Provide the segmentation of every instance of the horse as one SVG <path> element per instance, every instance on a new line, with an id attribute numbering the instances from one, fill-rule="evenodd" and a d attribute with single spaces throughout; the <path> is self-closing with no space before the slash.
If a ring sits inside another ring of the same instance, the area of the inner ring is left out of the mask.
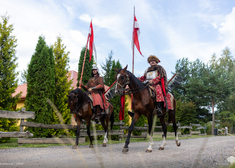
<path id="1" fill-rule="evenodd" d="M 143 83 L 130 72 L 127 69 L 128 64 L 125 68 L 119 70 L 115 69 L 116 73 L 116 82 L 115 93 L 119 95 L 123 95 L 127 85 L 129 86 L 129 92 L 134 95 L 133 96 L 132 107 L 134 111 L 134 115 L 132 121 L 132 122 L 128 130 L 128 134 L 122 152 L 126 154 L 129 150 L 128 146 L 130 142 L 131 132 L 133 131 L 134 127 L 134 126 L 140 117 L 142 115 L 146 116 L 148 121 L 148 130 L 150 137 L 150 144 L 146 151 L 147 152 L 152 152 L 153 140 L 153 130 L 152 132 L 153 119 L 156 114 L 154 113 L 156 109 L 155 100 L 151 97 L 150 92 L 147 85 Z M 177 146 L 180 146 L 181 143 L 179 142 L 177 134 L 177 128 L 175 120 L 175 116 L 176 102 L 174 98 L 173 100 L 173 104 L 174 110 L 169 109 L 168 114 L 168 122 L 166 125 L 165 120 L 165 116 L 167 112 L 165 106 L 162 110 L 162 116 L 160 116 L 160 122 L 162 127 L 163 133 L 163 141 L 161 145 L 158 149 L 160 150 L 164 150 L 164 146 L 166 145 L 167 125 L 171 122 L 173 123 L 173 126 L 175 134 L 175 141 Z"/>
<path id="2" fill-rule="evenodd" d="M 75 119 L 77 123 L 76 141 L 74 146 L 72 147 L 76 149 L 78 145 L 78 140 L 80 133 L 80 126 L 83 118 L 86 122 L 87 128 L 87 134 L 89 138 L 90 142 L 89 148 L 93 148 L 92 139 L 90 135 L 90 128 L 91 120 L 93 120 L 93 115 L 94 117 L 92 110 L 92 104 L 91 106 L 92 101 L 84 91 L 79 88 L 77 88 L 73 90 L 68 94 L 68 105 L 70 109 L 70 113 L 75 113 Z M 109 114 L 106 113 L 104 114 L 100 117 L 100 122 L 101 122 L 104 129 L 105 133 L 103 144 L 103 148 L 104 146 L 105 148 L 108 141 L 108 133 L 109 121 L 111 121 L 110 127 L 112 131 L 112 129 L 114 121 L 114 112 L 113 114 L 114 109 L 112 104 L 108 102 L 109 104 Z"/>

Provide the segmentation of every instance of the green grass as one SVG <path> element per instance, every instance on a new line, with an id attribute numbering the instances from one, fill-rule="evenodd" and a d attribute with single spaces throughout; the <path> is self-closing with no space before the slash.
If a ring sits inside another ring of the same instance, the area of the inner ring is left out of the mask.
<path id="1" fill-rule="evenodd" d="M 35 148 L 42 147 L 59 146 L 64 146 L 75 145 L 73 144 L 25 144 L 19 145 L 17 142 L 17 138 L 10 138 L 10 140 L 8 140 L 4 143 L 0 143 L 0 149 L 15 148 L 20 147 L 26 147 Z M 130 143 L 135 142 L 149 142 L 149 136 L 146 140 L 143 138 L 132 138 L 130 139 Z M 195 135 L 190 136 L 192 137 L 179 137 L 179 140 L 184 139 L 200 138 L 203 137 L 212 137 L 211 135 L 201 136 Z M 125 137 L 122 141 L 112 140 L 109 137 L 109 141 L 108 144 L 114 144 L 121 143 L 125 143 Z M 162 136 L 160 135 L 154 135 L 153 138 L 154 141 L 162 141 Z M 173 140 L 176 138 L 173 136 L 169 136 L 171 135 L 167 136 L 167 140 Z M 103 139 L 101 140 L 97 140 L 97 144 L 99 145 L 103 144 Z M 89 145 L 90 143 L 89 141 L 84 143 L 78 144 L 81 145 Z M 95 141 L 96 140 L 93 140 L 93 144 L 96 144 Z M 73 138 L 75 138 L 74 136 Z"/>

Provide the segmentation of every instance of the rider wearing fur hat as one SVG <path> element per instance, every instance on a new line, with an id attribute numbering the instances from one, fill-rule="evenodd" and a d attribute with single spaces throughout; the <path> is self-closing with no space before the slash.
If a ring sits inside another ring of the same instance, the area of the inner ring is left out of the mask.
<path id="1" fill-rule="evenodd" d="M 95 114 L 95 120 L 97 124 L 99 121 L 101 111 L 102 112 L 104 112 L 107 107 L 106 108 L 106 103 L 104 103 L 105 100 L 103 95 L 104 91 L 104 85 L 103 78 L 99 76 L 98 68 L 95 64 L 94 66 L 93 64 L 92 71 L 91 77 L 92 76 L 89 80 L 87 84 L 85 86 L 81 81 L 81 85 L 83 89 L 90 92 L 93 100 L 93 107 Z"/>
<path id="2" fill-rule="evenodd" d="M 144 75 L 139 78 L 138 79 L 145 83 L 149 83 L 155 88 L 157 95 L 156 94 L 156 98 L 157 114 L 159 118 L 162 114 L 162 108 L 164 105 L 165 100 L 166 102 L 166 95 L 168 91 L 167 79 L 167 75 L 165 69 L 161 66 L 157 64 L 161 61 L 154 55 L 150 55 L 147 60 L 150 65 L 148 68 L 144 73 Z"/>

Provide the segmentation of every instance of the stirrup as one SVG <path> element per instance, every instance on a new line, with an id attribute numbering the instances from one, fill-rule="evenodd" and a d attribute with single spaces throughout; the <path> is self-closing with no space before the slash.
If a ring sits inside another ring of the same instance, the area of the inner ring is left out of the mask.
<path id="1" fill-rule="evenodd" d="M 99 117 L 95 117 L 95 121 L 97 125 L 99 122 Z"/>
<path id="2" fill-rule="evenodd" d="M 134 114 L 134 112 L 128 111 L 129 116 L 133 118 Z"/>

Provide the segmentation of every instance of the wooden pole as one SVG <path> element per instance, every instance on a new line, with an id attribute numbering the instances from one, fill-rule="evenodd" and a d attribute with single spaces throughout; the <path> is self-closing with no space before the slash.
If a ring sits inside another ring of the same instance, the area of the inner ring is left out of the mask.
<path id="1" fill-rule="evenodd" d="M 90 33 L 89 32 L 87 39 L 86 47 L 84 57 L 83 63 L 81 76 L 80 81 L 82 81 L 83 74 L 85 62 L 87 49 L 88 43 L 90 37 Z M 81 82 L 79 82 L 79 88 L 81 88 Z"/>
<path id="2" fill-rule="evenodd" d="M 111 87 L 116 83 L 116 79 L 111 86 L 107 89 L 107 92 L 106 90 L 104 94 L 108 92 Z"/>
<path id="3" fill-rule="evenodd" d="M 133 48 L 133 54 L 132 67 L 132 74 L 134 74 L 134 28 L 135 24 L 134 26 L 135 22 L 135 5 L 134 7 L 134 11 L 133 24 L 133 35 L 132 36 L 133 46 L 132 50 Z M 133 98 L 133 94 L 131 94 L 131 111 L 132 109 L 132 104 Z"/>
<path id="4" fill-rule="evenodd" d="M 135 18 L 134 20 L 135 14 L 135 5 L 134 7 L 134 11 L 133 24 L 133 32 L 132 36 L 133 46 L 132 51 L 133 49 L 133 53 L 132 66 L 132 74 L 134 74 L 134 30 Z"/>

